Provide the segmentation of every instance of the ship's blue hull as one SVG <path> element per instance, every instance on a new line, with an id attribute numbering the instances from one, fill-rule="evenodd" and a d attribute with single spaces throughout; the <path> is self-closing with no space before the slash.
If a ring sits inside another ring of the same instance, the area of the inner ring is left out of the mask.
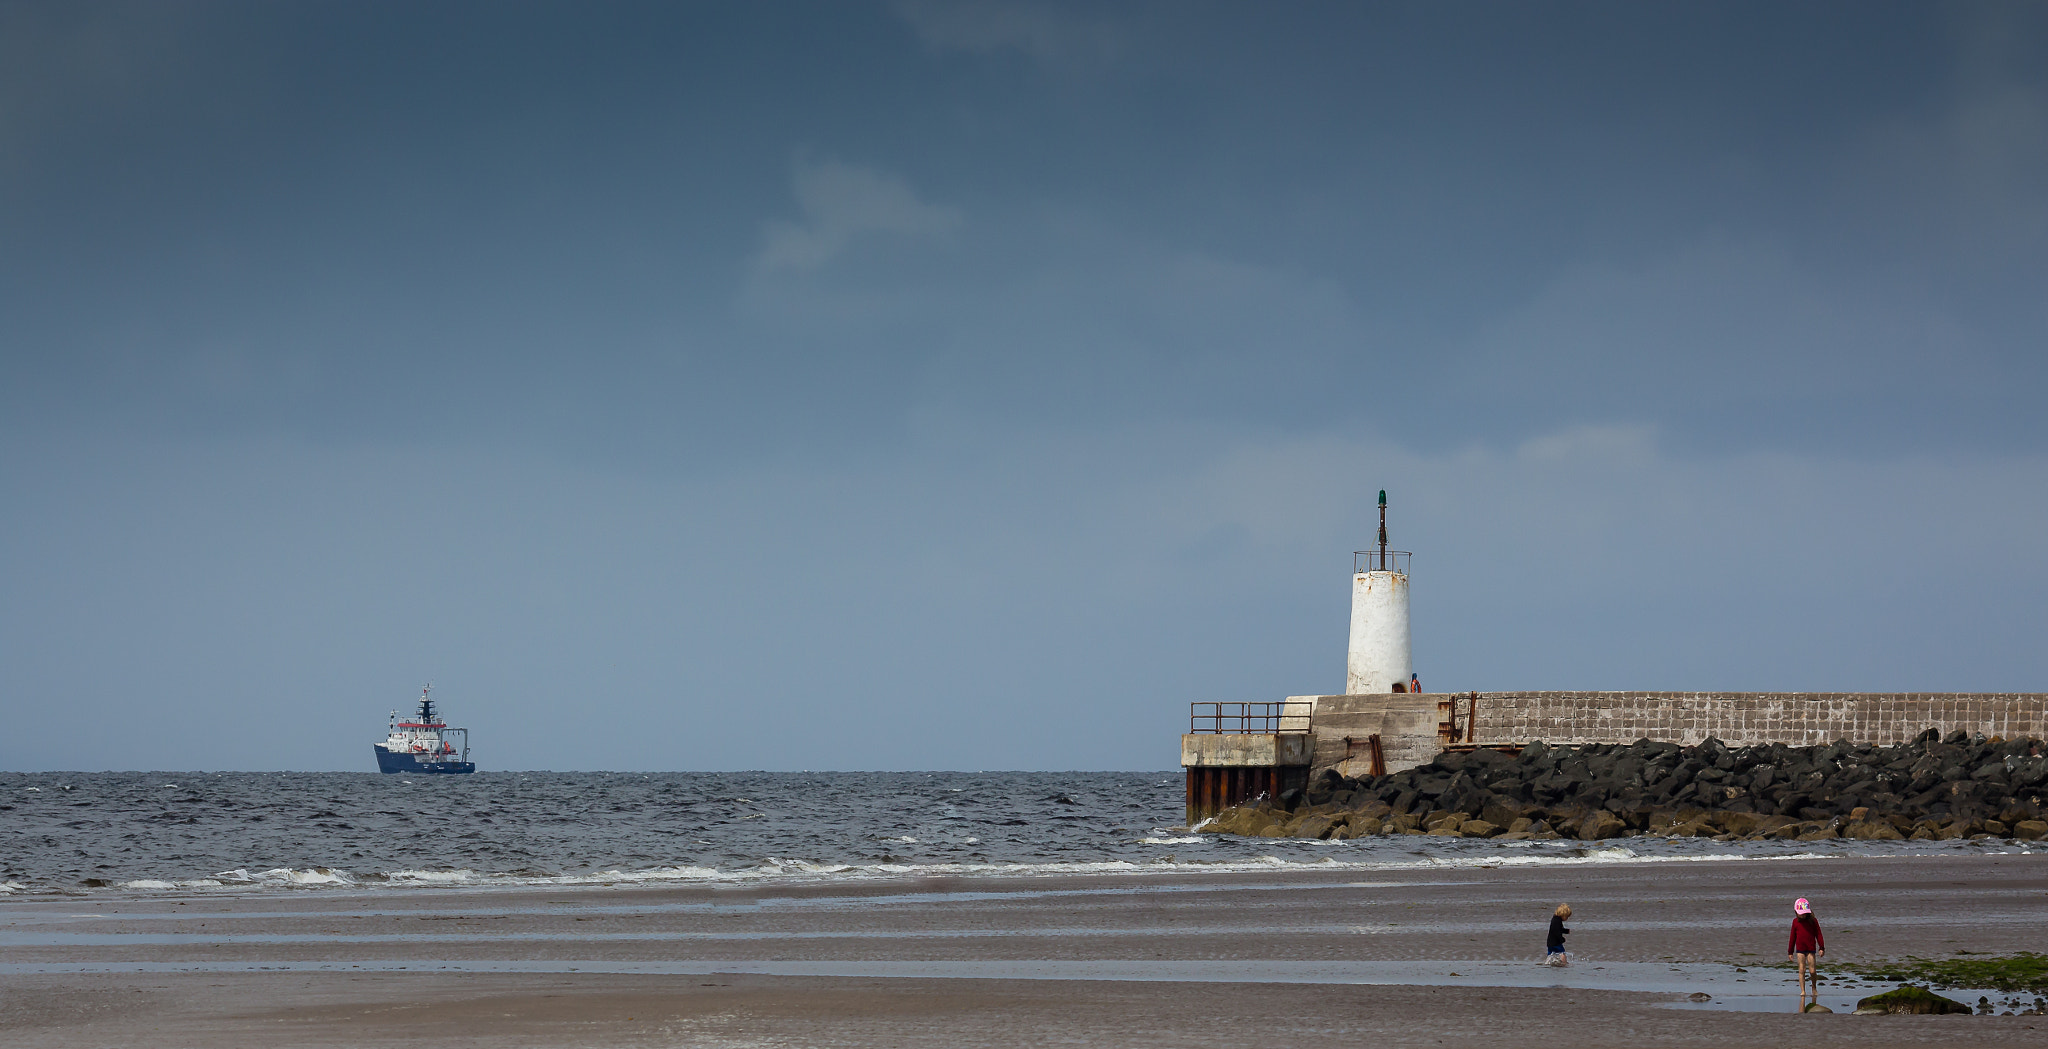
<path id="1" fill-rule="evenodd" d="M 414 754 L 389 752 L 383 745 L 373 745 L 381 773 L 450 774 L 475 772 L 475 762 L 453 761 L 422 761 Z"/>

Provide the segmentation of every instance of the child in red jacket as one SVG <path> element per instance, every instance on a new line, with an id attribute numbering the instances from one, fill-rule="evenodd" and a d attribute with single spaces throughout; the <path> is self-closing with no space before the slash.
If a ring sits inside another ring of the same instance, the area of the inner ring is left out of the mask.
<path id="1" fill-rule="evenodd" d="M 1801 997 L 1801 1011 L 1805 1010 L 1808 999 L 1809 977 L 1811 981 L 1812 1000 L 1818 1002 L 1818 959 L 1824 955 L 1824 939 L 1818 922 L 1807 899 L 1801 898 L 1794 902 L 1795 917 L 1792 924 L 1788 946 L 1788 960 L 1795 960 L 1799 970 Z"/>

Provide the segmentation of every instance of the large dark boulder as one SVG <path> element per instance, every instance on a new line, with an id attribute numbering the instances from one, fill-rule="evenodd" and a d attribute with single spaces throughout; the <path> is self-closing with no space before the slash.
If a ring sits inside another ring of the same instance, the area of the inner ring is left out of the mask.
<path id="1" fill-rule="evenodd" d="M 2011 783 L 2001 762 L 1981 766 L 1971 773 L 1970 778 L 1975 781 L 1995 787 L 2002 791 L 2009 790 Z"/>
<path id="2" fill-rule="evenodd" d="M 1512 764 L 1515 759 L 1511 756 L 1498 751 L 1481 749 L 1473 752 L 1467 757 L 1467 769 L 1474 769 L 1483 768 L 1490 769 Z"/>
<path id="3" fill-rule="evenodd" d="M 1579 823 L 1578 834 L 1579 840 L 1592 841 L 1603 840 L 1621 836 L 1626 830 L 1626 825 L 1614 813 L 1603 810 L 1596 810 L 1583 818 Z"/>
<path id="4" fill-rule="evenodd" d="M 1300 817 L 1290 823 L 1286 829 L 1285 836 L 1289 837 L 1318 839 L 1327 838 L 1337 823 L 1331 816 L 1318 814 Z"/>
<path id="5" fill-rule="evenodd" d="M 1478 818 L 1494 826 L 1507 827 L 1513 824 L 1516 820 L 1524 817 L 1528 811 L 1526 806 L 1513 803 L 1497 795 L 1478 812 Z"/>
<path id="6" fill-rule="evenodd" d="M 1369 800 L 1354 808 L 1354 813 L 1359 817 L 1383 819 L 1392 814 L 1392 807 L 1385 802 L 1375 799 Z"/>
<path id="7" fill-rule="evenodd" d="M 1963 1003 L 1937 995 L 1924 988 L 1903 985 L 1895 990 L 1860 999 L 1857 1004 L 1857 1014 L 1971 1014 L 1971 1008 Z"/>
<path id="8" fill-rule="evenodd" d="M 1849 823 L 1841 832 L 1841 836 L 1859 840 L 1902 840 L 1906 836 L 1888 822 L 1876 820 L 1865 820 Z"/>
<path id="9" fill-rule="evenodd" d="M 1476 785 L 1467 784 L 1454 792 L 1448 792 L 1440 797 L 1442 808 L 1476 818 L 1493 795 Z"/>
<path id="10" fill-rule="evenodd" d="M 1644 832 L 1650 824 L 1654 810 L 1649 805 L 1639 802 L 1624 802 L 1624 807 L 1616 808 L 1616 799 L 1610 799 L 1608 803 L 1609 810 L 1622 820 L 1630 833 Z"/>

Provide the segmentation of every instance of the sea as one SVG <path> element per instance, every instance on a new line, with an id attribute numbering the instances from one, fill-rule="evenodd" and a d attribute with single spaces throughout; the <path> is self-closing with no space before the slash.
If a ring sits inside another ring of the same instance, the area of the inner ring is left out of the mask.
<path id="1" fill-rule="evenodd" d="M 1183 826 L 1184 782 L 1179 769 L 1159 772 L 1026 772 L 654 773 L 482 772 L 470 775 L 208 772 L 0 773 L 0 894 L 157 894 L 335 890 L 406 891 L 459 886 L 576 886 L 838 880 L 932 876 L 1121 875 L 1130 873 L 1743 860 L 1858 855 L 2032 853 L 2042 845 L 2011 841 L 1744 843 L 1638 837 L 1596 842 L 1506 842 L 1405 835 L 1336 842 L 1194 834 Z"/>

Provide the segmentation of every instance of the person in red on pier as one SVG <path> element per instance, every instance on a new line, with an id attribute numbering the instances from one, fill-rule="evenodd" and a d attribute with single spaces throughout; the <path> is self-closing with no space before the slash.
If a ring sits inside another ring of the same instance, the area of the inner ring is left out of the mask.
<path id="1" fill-rule="evenodd" d="M 1809 977 L 1811 981 L 1812 1001 L 1818 1003 L 1818 961 L 1825 953 L 1822 931 L 1807 898 L 1798 898 L 1793 905 L 1795 914 L 1788 943 L 1788 960 L 1795 960 L 1798 966 L 1801 992 L 1801 1012 L 1805 1011 L 1808 1000 Z"/>

